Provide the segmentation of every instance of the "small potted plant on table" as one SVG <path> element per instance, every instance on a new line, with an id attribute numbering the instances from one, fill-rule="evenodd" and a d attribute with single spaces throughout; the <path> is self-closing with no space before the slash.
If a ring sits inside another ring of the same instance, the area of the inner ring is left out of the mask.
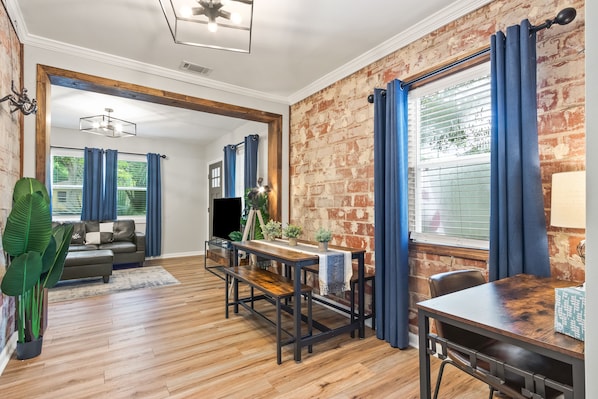
<path id="1" fill-rule="evenodd" d="M 281 223 L 281 222 L 270 220 L 265 224 L 264 229 L 264 233 L 266 234 L 266 238 L 271 241 L 275 239 L 276 237 L 280 237 L 282 232 Z"/>
<path id="2" fill-rule="evenodd" d="M 296 246 L 297 244 L 297 239 L 302 233 L 302 228 L 299 226 L 291 224 L 288 224 L 283 230 L 283 235 L 288 238 L 290 247 L 291 246 Z"/>
<path id="3" fill-rule="evenodd" d="M 318 243 L 318 247 L 322 252 L 326 252 L 328 249 L 328 244 L 329 242 L 332 238 L 332 232 L 329 230 L 322 227 L 321 227 L 316 231 L 315 235 L 315 239 Z"/>

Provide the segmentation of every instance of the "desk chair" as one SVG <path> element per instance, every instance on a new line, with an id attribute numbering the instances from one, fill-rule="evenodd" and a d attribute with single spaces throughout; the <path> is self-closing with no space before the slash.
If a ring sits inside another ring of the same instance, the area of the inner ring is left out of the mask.
<path id="1" fill-rule="evenodd" d="M 502 371 L 500 376 L 493 375 L 490 370 L 503 363 L 534 374 L 539 374 L 564 384 L 572 386 L 572 370 L 570 366 L 563 363 L 506 343 L 499 341 L 447 324 L 435 321 L 438 336 L 459 346 L 463 347 L 464 351 L 448 348 L 446 357 L 441 364 L 433 398 L 437 399 L 445 365 L 450 364 L 487 384 L 490 388 L 489 399 L 492 399 L 495 391 L 516 399 L 536 398 L 557 399 L 564 397 L 562 393 L 550 388 L 540 388 L 541 393 L 530 393 L 523 376 L 509 371 Z M 485 278 L 479 270 L 458 270 L 434 275 L 429 278 L 430 293 L 433 298 L 486 283 Z M 484 360 L 486 355 L 489 362 L 494 363 L 492 367 Z M 522 395 L 525 390 L 527 396 Z M 475 361 L 472 365 L 472 356 Z M 476 358 L 477 353 L 481 355 Z"/>

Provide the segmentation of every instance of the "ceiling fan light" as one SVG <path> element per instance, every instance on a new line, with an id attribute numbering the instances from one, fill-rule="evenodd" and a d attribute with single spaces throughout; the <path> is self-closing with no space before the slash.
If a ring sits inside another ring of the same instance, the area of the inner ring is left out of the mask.
<path id="1" fill-rule="evenodd" d="M 242 20 L 242 18 L 240 14 L 236 12 L 233 12 L 231 15 L 231 22 L 238 25 L 241 24 Z"/>
<path id="2" fill-rule="evenodd" d="M 207 26 L 209 31 L 215 33 L 213 32 L 217 32 L 218 28 L 218 24 L 214 21 L 210 21 Z"/>
<path id="3" fill-rule="evenodd" d="M 180 14 L 183 18 L 190 18 L 192 15 L 192 11 L 191 7 L 186 6 L 182 6 L 179 10 Z"/>

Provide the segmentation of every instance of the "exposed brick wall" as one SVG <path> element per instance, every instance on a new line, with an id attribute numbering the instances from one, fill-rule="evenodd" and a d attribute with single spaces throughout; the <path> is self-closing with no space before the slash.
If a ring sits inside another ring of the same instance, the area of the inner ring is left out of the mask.
<path id="1" fill-rule="evenodd" d="M 11 208 L 13 186 L 20 176 L 21 154 L 20 155 L 21 119 L 20 112 L 11 113 L 8 102 L 0 104 L 0 232 L 4 230 L 6 219 Z M 12 79 L 16 87 L 20 87 L 22 69 L 21 64 L 21 46 L 8 17 L 3 5 L 0 8 L 0 97 L 10 93 Z M 14 299 L 0 294 L 0 351 L 5 347 L 8 339 L 14 330 Z M 0 242 L 0 280 L 4 274 L 6 265 Z"/>
<path id="2" fill-rule="evenodd" d="M 491 34 L 527 18 L 534 24 L 553 18 L 563 6 L 562 2 L 554 0 L 500 0 L 491 3 L 425 36 L 317 93 L 291 106 L 290 131 L 290 222 L 304 226 L 304 238 L 313 239 L 313 232 L 321 225 L 331 228 L 334 234 L 333 243 L 367 249 L 366 265 L 375 269 L 374 246 L 373 106 L 365 100 L 375 87 L 384 87 L 392 79 L 405 79 L 444 62 L 488 45 Z M 584 31 L 584 0 L 574 0 L 565 5 L 577 8 L 578 15 L 574 22 L 566 26 L 556 26 L 538 33 L 538 116 L 540 157 L 548 225 L 550 210 L 550 180 L 553 172 L 585 169 L 585 139 L 584 122 L 585 106 Z M 427 277 L 438 272 L 462 268 L 475 267 L 487 271 L 486 261 L 425 253 L 410 249 L 410 264 L 411 330 L 416 332 L 415 302 L 429 297 Z M 584 231 L 548 227 L 552 274 L 558 277 L 583 281 L 585 276 L 583 263 L 575 253 L 575 247 L 584 235 Z"/>

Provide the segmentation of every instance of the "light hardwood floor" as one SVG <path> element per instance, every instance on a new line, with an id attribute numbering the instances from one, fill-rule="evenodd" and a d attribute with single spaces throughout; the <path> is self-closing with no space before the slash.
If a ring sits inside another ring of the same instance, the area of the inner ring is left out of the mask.
<path id="1" fill-rule="evenodd" d="M 276 365 L 274 328 L 242 309 L 227 320 L 224 316 L 224 281 L 203 269 L 203 257 L 190 257 L 152 262 L 163 266 L 180 281 L 181 285 L 144 289 L 53 304 L 49 307 L 49 326 L 45 336 L 42 356 L 26 361 L 19 361 L 13 356 L 0 378 L 0 395 L 1 399 L 34 398 L 353 398 L 387 398 L 414 399 L 419 397 L 418 354 L 416 349 L 399 350 L 376 338 L 373 330 L 367 329 L 365 339 L 351 339 L 348 334 L 315 345 L 312 355 L 304 351 L 302 363 L 293 362 L 291 345 L 283 348 L 283 365 Z M 488 390 L 481 382 L 451 368 L 447 368 L 440 397 L 466 399 L 487 398 Z M 317 316 L 332 324 L 342 316 L 318 306 Z M 433 359 L 433 380 L 440 361 Z"/>

